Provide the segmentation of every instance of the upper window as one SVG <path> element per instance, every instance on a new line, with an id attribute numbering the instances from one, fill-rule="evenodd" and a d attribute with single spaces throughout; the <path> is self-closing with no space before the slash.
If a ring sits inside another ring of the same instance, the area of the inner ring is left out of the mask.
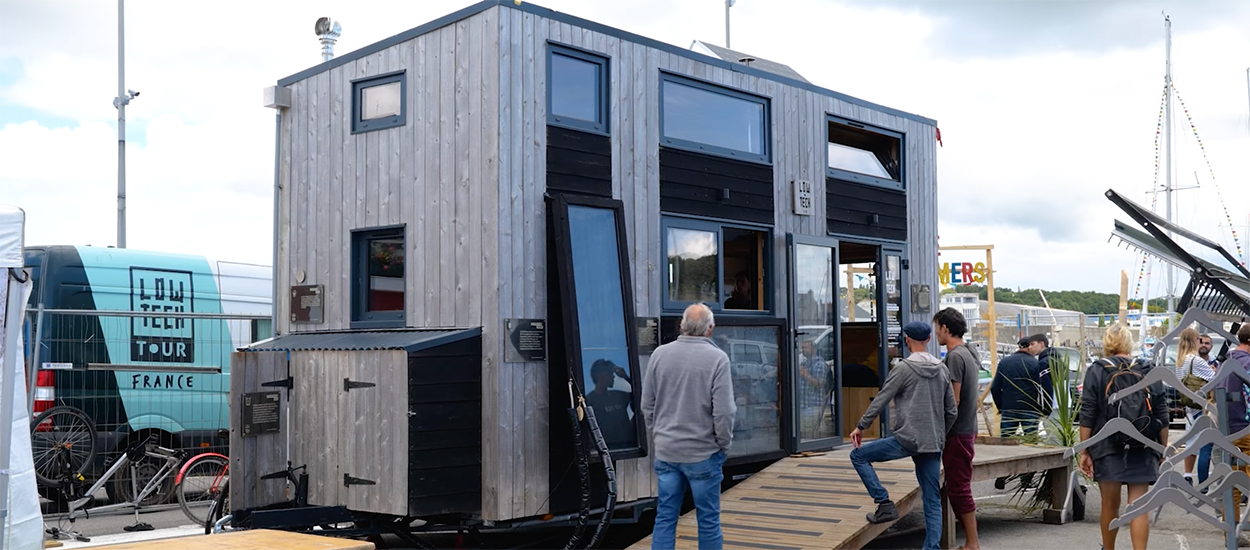
<path id="1" fill-rule="evenodd" d="M 405 73 L 401 72 L 378 76 L 352 82 L 353 91 L 353 133 L 358 133 L 400 126 L 406 124 L 406 84 Z"/>
<path id="2" fill-rule="evenodd" d="M 829 117 L 827 157 L 829 175 L 836 178 L 903 189 L 902 158 L 902 146 L 903 134 L 835 117 Z"/>
<path id="3" fill-rule="evenodd" d="M 608 133 L 608 81 L 607 58 L 561 46 L 548 45 L 548 122 L 557 125 L 604 133 Z"/>
<path id="4" fill-rule="evenodd" d="M 715 310 L 733 310 L 737 313 L 769 311 L 768 291 L 770 283 L 766 273 L 768 264 L 768 231 L 704 221 L 678 219 L 667 219 L 664 224 L 665 282 L 665 309 L 680 309 L 692 303 L 702 302 Z"/>
<path id="5" fill-rule="evenodd" d="M 740 92 L 672 75 L 664 74 L 662 82 L 661 138 L 663 144 L 766 163 L 770 160 L 769 139 L 769 100 Z"/>
<path id="6" fill-rule="evenodd" d="M 353 231 L 352 238 L 353 327 L 404 327 L 404 309 L 406 252 L 404 238 L 404 226 Z"/>

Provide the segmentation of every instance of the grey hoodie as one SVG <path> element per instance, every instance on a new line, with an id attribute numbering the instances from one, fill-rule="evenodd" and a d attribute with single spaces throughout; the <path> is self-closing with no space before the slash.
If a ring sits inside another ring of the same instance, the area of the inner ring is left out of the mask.
<path id="1" fill-rule="evenodd" d="M 946 369 L 941 361 L 927 352 L 917 352 L 897 364 L 891 369 L 883 386 L 856 426 L 862 430 L 867 429 L 888 403 L 893 405 L 891 409 L 891 431 L 902 447 L 912 453 L 935 453 L 943 450 L 947 434 L 957 418 L 958 413 L 951 384 Z"/>

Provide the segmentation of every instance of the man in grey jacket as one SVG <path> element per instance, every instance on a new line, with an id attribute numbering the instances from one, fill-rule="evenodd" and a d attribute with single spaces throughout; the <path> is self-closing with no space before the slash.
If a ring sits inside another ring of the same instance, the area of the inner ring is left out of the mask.
<path id="1" fill-rule="evenodd" d="M 676 341 L 660 346 L 652 353 L 643 383 L 641 408 L 653 442 L 654 466 L 658 480 L 657 510 L 652 539 L 652 549 L 675 549 L 676 525 L 687 486 L 692 491 L 698 526 L 698 546 L 701 550 L 723 548 L 723 538 L 720 523 L 720 490 L 726 453 L 731 444 L 736 406 L 734 400 L 728 356 L 711 342 L 714 325 L 713 312 L 704 304 L 693 304 L 685 310 L 680 327 L 681 334 Z"/>
<path id="2" fill-rule="evenodd" d="M 901 337 L 911 354 L 892 367 L 883 386 L 850 435 L 855 448 L 850 455 L 850 460 L 879 508 L 866 518 L 873 524 L 898 520 L 898 510 L 876 475 L 872 463 L 912 457 L 922 494 L 926 532 L 923 550 L 937 550 L 942 529 L 942 515 L 939 480 L 941 465 L 941 452 L 958 413 L 947 370 L 941 361 L 925 350 L 931 335 L 931 328 L 927 323 L 911 322 L 903 327 Z M 891 429 L 895 435 L 861 445 L 863 430 L 868 428 L 887 404 L 891 405 Z"/>

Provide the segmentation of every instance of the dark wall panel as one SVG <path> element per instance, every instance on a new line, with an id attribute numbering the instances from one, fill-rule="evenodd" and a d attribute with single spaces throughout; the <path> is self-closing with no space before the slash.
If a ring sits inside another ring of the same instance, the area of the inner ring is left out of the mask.
<path id="1" fill-rule="evenodd" d="M 549 192 L 581 193 L 611 198 L 612 191 L 611 142 L 608 136 L 578 131 L 555 126 L 547 126 L 547 188 Z"/>
<path id="2" fill-rule="evenodd" d="M 773 167 L 715 156 L 667 148 L 660 148 L 660 205 L 662 211 L 768 224 L 774 224 L 774 210 Z M 723 198 L 725 189 L 729 189 L 728 198 Z"/>
<path id="3" fill-rule="evenodd" d="M 829 233 L 844 234 L 894 240 L 906 240 L 908 235 L 906 192 L 867 185 L 859 184 L 828 178 L 826 182 L 827 208 L 827 225 Z M 875 213 L 878 219 L 874 224 L 872 217 Z"/>
<path id="4" fill-rule="evenodd" d="M 453 513 L 479 513 L 481 504 L 481 398 L 481 365 L 482 339 L 478 336 L 409 355 L 409 473 L 409 511 L 419 516 Z"/>

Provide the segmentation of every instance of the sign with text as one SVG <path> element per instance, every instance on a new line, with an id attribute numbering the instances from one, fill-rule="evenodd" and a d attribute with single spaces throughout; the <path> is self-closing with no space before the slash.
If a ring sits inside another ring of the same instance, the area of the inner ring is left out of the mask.
<path id="1" fill-rule="evenodd" d="M 280 392 L 268 392 L 246 393 L 242 395 L 242 436 L 247 437 L 270 433 L 280 433 L 280 409 L 281 401 Z"/>
<path id="2" fill-rule="evenodd" d="M 131 317 L 131 331 L 130 360 L 138 362 L 169 362 L 190 363 L 195 361 L 194 321 L 183 317 L 145 317 Z M 179 314 L 193 312 L 191 297 L 193 293 L 191 271 L 131 267 L 130 272 L 132 310 L 150 313 L 168 313 Z"/>
<path id="3" fill-rule="evenodd" d="M 799 180 L 792 180 L 793 213 L 797 215 L 810 216 L 813 210 L 813 187 L 811 182 Z"/>
<path id="4" fill-rule="evenodd" d="M 546 342 L 545 319 L 526 319 L 514 318 L 504 320 L 504 331 L 507 336 L 507 343 L 505 357 L 505 362 L 537 362 L 546 360 Z"/>
<path id="5" fill-rule="evenodd" d="M 939 265 L 939 281 L 941 286 L 953 286 L 977 284 L 982 284 L 986 282 L 987 268 L 984 262 L 969 263 L 965 262 L 944 262 Z"/>
<path id="6" fill-rule="evenodd" d="M 324 285 L 319 285 L 291 286 L 291 322 L 296 323 L 323 323 L 323 303 Z"/>

